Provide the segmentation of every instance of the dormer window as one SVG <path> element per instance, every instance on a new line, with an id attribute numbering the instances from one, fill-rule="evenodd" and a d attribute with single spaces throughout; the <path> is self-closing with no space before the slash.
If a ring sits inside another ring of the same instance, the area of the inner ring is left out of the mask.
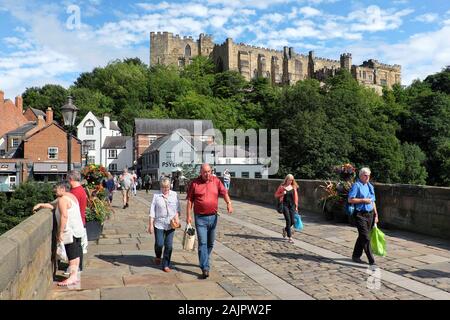
<path id="1" fill-rule="evenodd" d="M 85 122 L 84 126 L 86 130 L 85 134 L 88 135 L 94 135 L 94 131 L 95 123 L 91 120 L 89 120 Z"/>

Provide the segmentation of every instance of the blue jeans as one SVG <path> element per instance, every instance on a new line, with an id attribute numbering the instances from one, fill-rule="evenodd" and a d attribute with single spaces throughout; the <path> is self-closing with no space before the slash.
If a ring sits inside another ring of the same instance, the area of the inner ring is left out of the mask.
<path id="1" fill-rule="evenodd" d="M 228 181 L 224 181 L 224 186 L 228 191 L 230 187 L 230 183 L 232 182 Z"/>
<path id="2" fill-rule="evenodd" d="M 154 229 L 155 237 L 155 244 L 154 246 L 156 258 L 161 258 L 162 252 L 164 247 L 164 252 L 162 262 L 162 268 L 168 267 L 170 266 L 170 262 L 173 246 L 174 229 L 167 230 L 159 229 L 155 227 Z"/>
<path id="3" fill-rule="evenodd" d="M 205 270 L 209 271 L 210 269 L 209 259 L 212 251 L 215 238 L 215 230 L 217 225 L 218 217 L 215 213 L 215 215 L 202 216 L 204 215 L 195 214 L 195 225 L 197 230 L 198 244 L 198 253 L 200 265 L 201 270 Z"/>

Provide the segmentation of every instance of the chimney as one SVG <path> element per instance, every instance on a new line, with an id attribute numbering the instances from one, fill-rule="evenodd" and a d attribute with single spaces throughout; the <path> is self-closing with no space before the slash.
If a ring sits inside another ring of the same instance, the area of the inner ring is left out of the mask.
<path id="1" fill-rule="evenodd" d="M 106 129 L 106 130 L 110 130 L 110 119 L 109 115 L 104 115 L 104 125 Z"/>
<path id="2" fill-rule="evenodd" d="M 40 129 L 44 127 L 45 125 L 45 121 L 42 115 L 39 115 L 37 121 L 37 128 Z"/>
<path id="3" fill-rule="evenodd" d="M 16 107 L 20 110 L 21 113 L 23 113 L 23 100 L 21 96 L 17 96 L 15 99 L 15 103 Z"/>
<path id="4" fill-rule="evenodd" d="M 49 125 L 53 123 L 53 111 L 49 106 L 46 111 L 46 125 Z"/>

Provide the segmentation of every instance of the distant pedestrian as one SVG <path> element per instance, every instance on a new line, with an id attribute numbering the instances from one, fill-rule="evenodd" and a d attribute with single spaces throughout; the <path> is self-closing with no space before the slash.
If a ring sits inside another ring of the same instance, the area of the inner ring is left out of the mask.
<path id="1" fill-rule="evenodd" d="M 352 186 L 348 195 L 348 201 L 350 204 L 354 204 L 355 208 L 354 212 L 355 222 L 358 232 L 358 237 L 353 250 L 352 258 L 353 262 L 362 263 L 361 256 L 364 250 L 370 265 L 375 265 L 375 260 L 370 248 L 370 232 L 374 224 L 378 223 L 378 215 L 375 202 L 376 200 L 375 193 L 373 185 L 369 182 L 371 173 L 370 168 L 362 168 L 359 173 L 359 179 Z"/>
<path id="2" fill-rule="evenodd" d="M 155 243 L 154 247 L 155 251 L 155 264 L 160 265 L 161 263 L 161 256 L 163 256 L 162 263 L 162 268 L 166 273 L 171 271 L 170 267 L 171 257 L 173 246 L 173 239 L 175 230 L 172 226 L 170 221 L 174 219 L 176 223 L 179 223 L 180 205 L 177 193 L 170 190 L 170 181 L 167 177 L 161 180 L 161 192 L 154 195 L 150 210 L 148 230 L 149 234 L 155 233 Z"/>
<path id="3" fill-rule="evenodd" d="M 284 182 L 278 187 L 275 193 L 275 197 L 283 204 L 283 213 L 286 223 L 286 227 L 282 229 L 282 234 L 284 238 L 288 237 L 288 243 L 294 243 L 292 236 L 292 232 L 291 228 L 294 224 L 294 216 L 297 211 L 298 213 L 298 185 L 295 180 L 293 174 L 288 174 L 285 178 Z"/>
<path id="4" fill-rule="evenodd" d="M 151 184 L 152 184 L 151 178 L 149 174 L 146 174 L 144 177 L 143 181 L 145 190 L 146 190 L 147 195 L 150 188 L 151 188 Z"/>
<path id="5" fill-rule="evenodd" d="M 138 179 L 137 175 L 133 169 L 131 176 L 132 176 L 132 181 L 131 190 L 134 196 L 138 195 L 137 194 L 137 191 L 136 191 L 138 183 Z"/>
<path id="6" fill-rule="evenodd" d="M 231 174 L 230 174 L 228 169 L 225 169 L 223 173 L 223 179 L 225 188 L 228 190 L 230 189 L 231 179 Z"/>
<path id="7" fill-rule="evenodd" d="M 105 182 L 105 188 L 107 191 L 108 196 L 107 199 L 110 204 L 112 203 L 113 197 L 113 193 L 115 189 L 115 184 L 114 179 L 111 173 L 109 171 L 107 175 L 107 179 Z"/>
<path id="8" fill-rule="evenodd" d="M 212 176 L 211 166 L 206 163 L 201 166 L 200 176 L 192 181 L 189 187 L 187 198 L 187 222 L 189 225 L 192 221 L 191 213 L 193 205 L 194 212 L 195 226 L 197 230 L 198 246 L 198 255 L 203 279 L 208 278 L 210 269 L 210 258 L 214 243 L 215 237 L 215 232 L 218 221 L 218 197 L 223 196 L 227 205 L 227 210 L 230 215 L 233 211 L 231 201 L 226 189 L 220 180 L 216 177 Z"/>
<path id="9" fill-rule="evenodd" d="M 125 168 L 119 178 L 119 180 L 122 192 L 123 198 L 123 209 L 129 207 L 130 188 L 133 182 L 133 179 L 131 174 L 129 173 L 127 168 Z"/>
<path id="10" fill-rule="evenodd" d="M 186 178 L 182 173 L 179 179 L 179 190 L 180 194 L 184 192 L 185 192 Z"/>

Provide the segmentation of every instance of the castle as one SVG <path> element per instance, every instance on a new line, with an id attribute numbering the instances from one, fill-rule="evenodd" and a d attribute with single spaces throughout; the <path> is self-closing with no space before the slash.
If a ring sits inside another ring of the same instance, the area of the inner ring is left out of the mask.
<path id="1" fill-rule="evenodd" d="M 174 64 L 181 67 L 191 62 L 193 57 L 200 56 L 210 57 L 215 63 L 218 71 L 232 70 L 237 71 L 247 80 L 257 77 L 267 77 L 273 85 L 282 84 L 293 84 L 297 81 L 312 78 L 322 81 L 334 75 L 338 69 L 347 69 L 358 82 L 372 88 L 381 93 L 383 86 L 390 88 L 395 84 L 401 84 L 401 65 L 389 65 L 380 63 L 376 60 L 371 59 L 358 66 L 352 64 L 352 55 L 348 53 L 340 54 L 340 60 L 335 60 L 316 57 L 313 51 L 309 51 L 308 55 L 297 54 L 292 47 L 284 47 L 283 51 L 252 46 L 241 43 L 234 43 L 231 38 L 227 38 L 225 42 L 219 45 L 214 43 L 211 35 L 200 34 L 197 41 L 190 37 L 181 37 L 168 32 L 150 32 L 150 65 L 162 64 L 167 65 Z"/>

